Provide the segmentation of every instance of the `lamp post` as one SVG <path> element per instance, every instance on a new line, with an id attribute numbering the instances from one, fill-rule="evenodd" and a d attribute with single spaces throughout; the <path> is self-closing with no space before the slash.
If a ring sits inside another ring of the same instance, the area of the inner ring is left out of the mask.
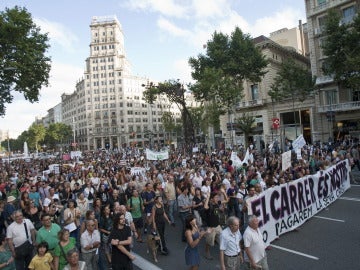
<path id="1" fill-rule="evenodd" d="M 73 116 L 73 122 L 72 120 L 73 128 L 73 144 L 72 144 L 75 151 L 76 149 L 76 139 L 75 124 L 75 119 Z"/>
<path id="2" fill-rule="evenodd" d="M 7 140 L 8 154 L 8 161 L 10 167 L 10 154 L 11 156 L 10 149 L 9 134 L 9 129 L 7 135 Z"/>

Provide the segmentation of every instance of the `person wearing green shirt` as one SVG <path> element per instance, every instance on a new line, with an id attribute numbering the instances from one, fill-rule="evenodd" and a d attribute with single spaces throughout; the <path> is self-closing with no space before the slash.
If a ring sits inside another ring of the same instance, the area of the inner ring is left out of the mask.
<path id="1" fill-rule="evenodd" d="M 43 225 L 39 230 L 36 237 L 36 243 L 40 243 L 44 241 L 48 243 L 49 247 L 49 251 L 52 255 L 54 250 L 54 249 L 58 244 L 59 240 L 58 237 L 58 233 L 61 229 L 59 225 L 51 222 L 51 219 L 49 214 L 48 213 L 44 213 L 41 218 L 42 223 Z"/>
<path id="2" fill-rule="evenodd" d="M 17 269 L 15 267 L 14 259 L 10 250 L 6 249 L 6 236 L 3 234 L 1 234 L 0 237 L 0 269 L 9 270 L 13 270 Z"/>
<path id="3" fill-rule="evenodd" d="M 63 270 L 65 266 L 66 266 L 68 262 L 66 257 L 68 252 L 73 249 L 76 248 L 76 239 L 72 237 L 70 237 L 70 231 L 66 229 L 62 229 L 58 234 L 59 243 L 57 245 L 54 250 L 54 262 L 55 270 Z"/>
<path id="4" fill-rule="evenodd" d="M 133 190 L 132 195 L 128 200 L 127 203 L 127 208 L 130 212 L 133 218 L 133 220 L 138 237 L 137 240 L 139 242 L 143 242 L 141 235 L 141 231 L 143 227 L 143 221 L 142 214 L 144 210 L 144 207 L 143 202 L 137 190 Z"/>

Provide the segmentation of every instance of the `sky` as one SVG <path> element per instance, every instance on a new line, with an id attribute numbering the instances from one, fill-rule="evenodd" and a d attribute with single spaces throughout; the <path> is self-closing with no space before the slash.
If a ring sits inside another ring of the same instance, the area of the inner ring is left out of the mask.
<path id="1" fill-rule="evenodd" d="M 48 110 L 61 102 L 61 93 L 72 93 L 75 89 L 76 82 L 82 78 L 85 66 L 85 60 L 89 56 L 90 32 L 89 26 L 93 16 L 115 15 L 121 24 L 124 35 L 125 49 L 126 56 L 132 65 L 132 74 L 158 81 L 177 79 L 185 83 L 191 82 L 191 70 L 188 64 L 188 59 L 205 53 L 203 45 L 212 39 L 212 34 L 216 31 L 231 35 L 237 25 L 243 32 L 255 37 L 261 35 L 268 36 L 271 32 L 284 28 L 293 28 L 297 26 L 299 19 L 306 23 L 305 6 L 305 1 L 299 0 L 166 0 L 65 0 L 58 1 L 46 0 L 27 0 L 22 1 L 10 0 L 0 0 L 0 11 L 16 6 L 25 7 L 32 15 L 34 21 L 41 29 L 42 33 L 48 33 L 50 45 L 47 55 L 51 57 L 50 86 L 41 88 L 39 102 L 32 104 L 27 101 L 20 95 L 16 95 L 12 104 L 7 105 L 6 115 L 0 118 L 0 131 L 9 132 L 10 138 L 15 138 L 24 131 L 28 129 L 37 116 L 42 117 L 46 115 Z"/>

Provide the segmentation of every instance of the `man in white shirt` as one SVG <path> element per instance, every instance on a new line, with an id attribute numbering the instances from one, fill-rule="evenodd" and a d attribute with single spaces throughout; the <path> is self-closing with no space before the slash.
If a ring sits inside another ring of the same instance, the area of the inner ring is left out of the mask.
<path id="1" fill-rule="evenodd" d="M 240 222 L 238 218 L 234 216 L 228 217 L 227 223 L 228 227 L 221 232 L 220 239 L 220 262 L 221 270 L 236 270 L 240 269 L 240 264 L 243 260 L 243 259 L 240 247 L 240 241 L 243 239 L 239 230 Z"/>
<path id="2" fill-rule="evenodd" d="M 231 184 L 231 173 L 229 172 L 225 174 L 225 177 L 222 182 L 225 186 L 226 188 L 225 192 L 228 192 L 226 191 L 230 188 Z"/>
<path id="3" fill-rule="evenodd" d="M 23 215 L 21 210 L 18 210 L 13 213 L 13 216 L 15 221 L 10 224 L 7 229 L 7 233 L 6 235 L 10 249 L 15 260 L 16 269 L 21 270 L 26 270 L 32 258 L 32 249 L 28 249 L 28 254 L 23 256 L 19 256 L 19 252 L 16 252 L 16 249 L 23 245 L 27 240 L 31 244 L 35 243 L 36 231 L 32 222 L 28 219 L 23 219 Z M 26 226 L 26 231 L 24 230 Z"/>
<path id="4" fill-rule="evenodd" d="M 249 225 L 244 233 L 244 243 L 245 251 L 249 259 L 249 269 L 256 269 L 269 270 L 265 248 L 266 248 L 265 244 L 263 240 L 262 234 L 258 227 L 259 222 L 257 217 L 253 215 L 249 217 Z"/>
<path id="5" fill-rule="evenodd" d="M 201 188 L 202 184 L 203 178 L 200 174 L 199 170 L 198 169 L 195 173 L 195 175 L 192 179 L 193 186 L 196 188 L 199 187 L 197 188 Z"/>
<path id="6" fill-rule="evenodd" d="M 95 222 L 92 220 L 87 220 L 86 223 L 86 229 L 82 234 L 80 239 L 82 256 L 84 261 L 86 262 L 87 268 L 89 270 L 97 270 L 98 268 L 98 249 L 100 245 L 100 235 L 99 231 L 95 229 Z"/>

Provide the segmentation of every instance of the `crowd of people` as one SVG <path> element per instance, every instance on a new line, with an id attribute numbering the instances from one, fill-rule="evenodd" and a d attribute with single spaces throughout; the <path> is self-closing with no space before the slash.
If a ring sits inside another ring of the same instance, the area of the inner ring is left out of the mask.
<path id="1" fill-rule="evenodd" d="M 86 269 L 95 270 L 109 269 L 132 269 L 132 262 L 137 259 L 131 252 L 135 241 L 142 243 L 147 240 L 145 235 L 158 235 L 158 248 L 162 255 L 171 255 L 166 239 L 166 226 L 183 226 L 179 241 L 186 242 L 185 263 L 190 269 L 199 269 L 201 253 L 198 248 L 201 239 L 205 241 L 204 257 L 208 260 L 213 260 L 211 249 L 218 243 L 221 269 L 268 269 L 265 248 L 258 226 L 257 218 L 248 213 L 248 201 L 268 188 L 285 183 L 326 168 L 343 159 L 349 159 L 351 166 L 359 168 L 359 147 L 355 142 L 345 141 L 334 144 L 322 144 L 302 147 L 301 156 L 293 153 L 291 167 L 282 171 L 280 150 L 268 148 L 258 152 L 252 144 L 246 149 L 236 149 L 239 159 L 243 161 L 241 166 L 234 166 L 230 150 L 204 151 L 188 154 L 170 150 L 168 159 L 151 161 L 146 159 L 146 154 L 137 148 L 126 148 L 113 151 L 84 151 L 81 158 L 65 161 L 61 157 L 54 159 L 0 161 L 0 269 L 39 269 Z M 182 224 L 175 224 L 178 219 Z"/>

